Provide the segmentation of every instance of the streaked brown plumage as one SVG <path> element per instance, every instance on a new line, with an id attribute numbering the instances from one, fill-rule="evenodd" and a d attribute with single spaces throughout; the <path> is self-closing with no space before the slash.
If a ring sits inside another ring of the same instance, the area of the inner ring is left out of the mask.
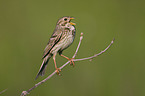
<path id="1" fill-rule="evenodd" d="M 43 61 L 42 64 L 36 77 L 36 80 L 39 76 L 43 76 L 48 62 L 51 57 L 53 56 L 53 58 L 57 74 L 59 74 L 59 71 L 61 71 L 59 68 L 58 69 L 56 64 L 55 57 L 57 53 L 58 53 L 65 58 L 71 61 L 72 61 L 73 65 L 74 64 L 72 60 L 67 57 L 63 55 L 62 54 L 63 50 L 67 48 L 73 43 L 75 36 L 75 26 L 74 28 L 75 23 L 70 22 L 73 18 L 74 20 L 74 18 L 67 16 L 60 18 L 57 23 L 56 26 L 56 27 L 51 37 L 50 38 L 48 43 L 44 51 L 43 58 L 42 57 Z"/>

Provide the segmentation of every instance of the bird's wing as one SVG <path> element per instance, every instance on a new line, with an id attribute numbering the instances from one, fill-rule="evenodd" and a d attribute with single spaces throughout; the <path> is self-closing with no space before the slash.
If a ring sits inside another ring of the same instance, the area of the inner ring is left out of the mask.
<path id="1" fill-rule="evenodd" d="M 50 38 L 48 43 L 44 51 L 43 57 L 41 58 L 45 58 L 46 56 L 47 55 L 48 55 L 52 48 L 60 41 L 62 34 L 62 29 L 58 29 L 56 30 L 55 30 Z"/>

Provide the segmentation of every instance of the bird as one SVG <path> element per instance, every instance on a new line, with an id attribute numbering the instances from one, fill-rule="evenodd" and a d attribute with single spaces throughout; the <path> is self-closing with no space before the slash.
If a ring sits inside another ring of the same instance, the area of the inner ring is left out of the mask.
<path id="1" fill-rule="evenodd" d="M 70 21 L 75 18 L 70 16 L 65 16 L 61 18 L 60 18 L 57 23 L 55 29 L 48 42 L 46 47 L 45 47 L 42 59 L 43 60 L 40 68 L 35 79 L 36 80 L 39 76 L 43 76 L 45 74 L 45 70 L 49 61 L 49 60 L 52 56 L 54 61 L 55 67 L 55 72 L 60 75 L 60 73 L 58 73 L 62 70 L 57 67 L 55 58 L 58 52 L 59 54 L 59 55 L 65 58 L 70 61 L 70 64 L 73 64 L 74 67 L 74 64 L 73 59 L 75 58 L 69 58 L 61 53 L 70 46 L 73 42 L 75 37 L 76 31 L 75 25 L 77 24 L 74 23 Z"/>

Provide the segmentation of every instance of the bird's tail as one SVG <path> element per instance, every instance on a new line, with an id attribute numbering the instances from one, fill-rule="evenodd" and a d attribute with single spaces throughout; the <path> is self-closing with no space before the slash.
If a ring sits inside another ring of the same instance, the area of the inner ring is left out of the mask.
<path id="1" fill-rule="evenodd" d="M 51 57 L 52 56 L 47 55 L 43 60 L 43 61 L 40 68 L 38 73 L 35 79 L 36 80 L 39 76 L 43 76 L 45 74 L 45 70 L 48 62 Z"/>

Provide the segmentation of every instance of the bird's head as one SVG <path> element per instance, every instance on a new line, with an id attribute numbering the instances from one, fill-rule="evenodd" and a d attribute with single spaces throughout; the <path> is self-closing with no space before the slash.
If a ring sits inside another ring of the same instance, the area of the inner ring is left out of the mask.
<path id="1" fill-rule="evenodd" d="M 57 23 L 57 25 L 64 26 L 66 26 L 67 22 L 68 23 L 72 25 L 77 25 L 75 23 L 71 22 L 70 21 L 75 18 L 67 16 L 66 16 L 61 18 L 60 18 Z"/>

